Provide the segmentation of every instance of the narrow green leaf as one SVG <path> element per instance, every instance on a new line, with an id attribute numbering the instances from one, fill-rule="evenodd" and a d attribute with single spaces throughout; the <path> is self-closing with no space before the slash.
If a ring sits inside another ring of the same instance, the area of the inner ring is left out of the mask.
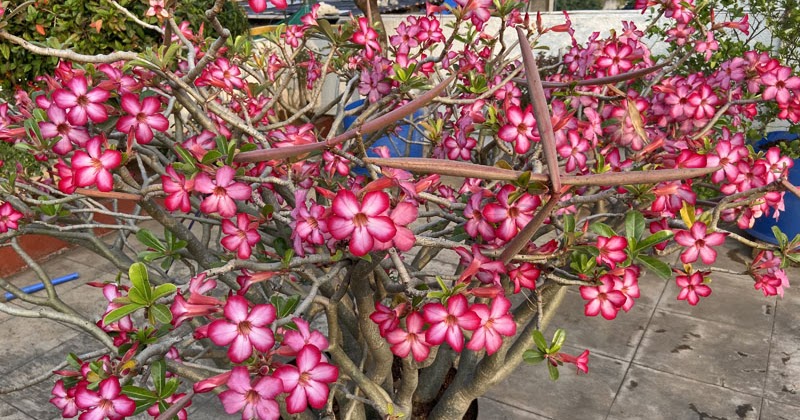
<path id="1" fill-rule="evenodd" d="M 636 244 L 636 251 L 638 252 L 646 250 L 660 243 L 670 239 L 674 235 L 672 231 L 664 230 L 655 233 L 643 239 Z"/>
<path id="2" fill-rule="evenodd" d="M 169 324 L 172 320 L 172 314 L 170 310 L 166 305 L 160 304 L 156 304 L 150 307 L 150 312 L 156 321 L 162 324 Z"/>
<path id="3" fill-rule="evenodd" d="M 564 231 L 568 233 L 574 232 L 575 231 L 576 221 L 574 215 L 570 214 L 565 214 L 563 217 L 563 221 Z"/>
<path id="4" fill-rule="evenodd" d="M 158 399 L 148 399 L 146 400 L 134 400 L 136 404 L 136 408 L 133 414 L 136 415 L 140 414 L 144 412 L 149 408 L 158 402 Z"/>
<path id="5" fill-rule="evenodd" d="M 527 363 L 531 364 L 535 364 L 539 363 L 545 359 L 544 355 L 537 349 L 527 349 L 523 354 L 523 360 Z"/>
<path id="6" fill-rule="evenodd" d="M 626 232 L 626 237 L 635 239 L 637 241 L 641 239 L 644 232 L 645 224 L 644 218 L 640 212 L 636 211 L 632 211 L 627 213 L 625 222 Z"/>
<path id="7" fill-rule="evenodd" d="M 773 233 L 773 234 L 778 242 L 780 250 L 781 249 L 785 249 L 788 243 L 788 236 L 784 233 L 782 232 L 778 226 L 772 226 L 771 229 Z"/>
<path id="8" fill-rule="evenodd" d="M 177 288 L 174 284 L 170 283 L 166 283 L 155 287 L 152 294 L 152 301 L 155 301 L 160 298 L 167 295 L 176 292 Z"/>
<path id="9" fill-rule="evenodd" d="M 167 381 L 160 395 L 162 398 L 166 398 L 174 394 L 177 390 L 179 386 L 180 382 L 175 378 L 171 378 L 171 379 Z"/>
<path id="10" fill-rule="evenodd" d="M 146 229 L 140 229 L 136 234 L 137 239 L 143 244 L 149 248 L 159 251 L 166 251 L 166 248 L 162 242 L 150 231 Z"/>
<path id="11" fill-rule="evenodd" d="M 560 328 L 555 331 L 551 345 L 548 350 L 548 354 L 556 353 L 560 350 L 564 343 L 566 339 L 566 331 Z"/>
<path id="12" fill-rule="evenodd" d="M 605 237 L 609 237 L 617 236 L 616 232 L 609 226 L 601 222 L 595 222 L 590 225 L 590 229 L 597 234 Z"/>
<path id="13" fill-rule="evenodd" d="M 144 305 L 132 303 L 132 304 L 125 305 L 110 312 L 103 318 L 103 322 L 107 325 L 117 321 L 130 314 L 135 311 L 144 307 Z"/>
<path id="14" fill-rule="evenodd" d="M 541 332 L 542 331 L 534 330 L 532 334 L 533 339 L 538 349 L 542 352 L 546 352 L 548 348 L 548 345 L 546 340 Z"/>
<path id="15" fill-rule="evenodd" d="M 164 257 L 164 253 L 160 251 L 143 251 L 138 254 L 138 259 L 142 260 L 144 262 L 151 262 Z"/>
<path id="16" fill-rule="evenodd" d="M 649 256 L 639 255 L 637 257 L 637 261 L 644 266 L 645 269 L 651 271 L 660 277 L 664 279 L 672 279 L 672 271 L 669 265 L 661 261 L 654 257 Z"/>
<path id="17" fill-rule="evenodd" d="M 559 374 L 558 367 L 548 363 L 548 367 L 549 371 L 550 379 L 554 381 L 558 380 L 559 376 Z"/>
<path id="18" fill-rule="evenodd" d="M 155 389 L 155 394 L 159 396 L 163 396 L 163 390 L 165 385 L 166 379 L 166 364 L 164 359 L 159 359 L 151 364 L 151 376 Z"/>
<path id="19" fill-rule="evenodd" d="M 137 262 L 131 265 L 129 269 L 129 278 L 134 288 L 139 289 L 142 293 L 144 298 L 149 302 L 151 301 L 151 287 L 149 282 L 147 270 L 146 266 L 142 263 Z"/>
<path id="20" fill-rule="evenodd" d="M 126 385 L 122 387 L 122 393 L 132 399 L 137 400 L 142 400 L 157 399 L 158 397 L 156 393 L 149 389 L 136 386 L 132 385 Z"/>

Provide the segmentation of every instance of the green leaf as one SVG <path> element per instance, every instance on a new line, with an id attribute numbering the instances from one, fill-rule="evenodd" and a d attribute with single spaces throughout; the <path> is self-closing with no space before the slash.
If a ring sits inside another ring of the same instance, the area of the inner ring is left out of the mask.
<path id="1" fill-rule="evenodd" d="M 180 382 L 175 378 L 171 378 L 171 379 L 167 381 L 160 396 L 163 398 L 166 398 L 174 394 L 177 390 L 179 386 Z"/>
<path id="2" fill-rule="evenodd" d="M 563 217 L 563 221 L 564 231 L 568 233 L 574 232 L 575 231 L 576 221 L 574 215 L 570 214 L 565 214 Z"/>
<path id="3" fill-rule="evenodd" d="M 539 363 L 545 359 L 545 355 L 536 349 L 527 349 L 523 354 L 523 360 L 527 363 L 531 364 L 535 364 Z"/>
<path id="4" fill-rule="evenodd" d="M 138 288 L 134 287 L 129 290 L 128 297 L 131 302 L 136 304 L 140 304 L 144 306 L 148 306 L 150 304 L 150 300 L 146 298 L 142 290 Z"/>
<path id="5" fill-rule="evenodd" d="M 143 251 L 138 254 L 138 259 L 139 259 L 145 262 L 151 262 L 164 257 L 165 256 L 163 252 L 159 251 Z"/>
<path id="6" fill-rule="evenodd" d="M 566 339 L 566 331 L 560 328 L 555 331 L 551 345 L 547 352 L 548 354 L 552 354 L 556 353 L 560 350 L 564 343 Z"/>
<path id="7" fill-rule="evenodd" d="M 175 148 L 176 153 L 181 157 L 182 161 L 194 168 L 196 164 L 196 161 L 193 155 L 188 151 L 182 147 L 176 145 Z"/>
<path id="8" fill-rule="evenodd" d="M 626 237 L 630 239 L 631 238 L 636 240 L 636 241 L 640 240 L 643 234 L 645 226 L 645 222 L 644 218 L 640 212 L 636 211 L 631 211 L 627 213 L 625 223 L 626 233 Z"/>
<path id="9" fill-rule="evenodd" d="M 788 236 L 782 232 L 778 226 L 772 226 L 771 229 L 773 233 L 773 234 L 778 242 L 780 250 L 781 249 L 785 249 L 788 243 Z"/>
<path id="10" fill-rule="evenodd" d="M 222 153 L 217 150 L 210 150 L 203 156 L 202 161 L 203 164 L 209 165 L 217 160 L 223 156 Z"/>
<path id="11" fill-rule="evenodd" d="M 646 250 L 660 243 L 670 239 L 674 235 L 672 231 L 667 230 L 663 230 L 655 233 L 642 240 L 637 243 L 635 251 L 637 252 Z"/>
<path id="12" fill-rule="evenodd" d="M 590 225 L 590 229 L 598 235 L 610 238 L 610 237 L 617 236 L 616 232 L 609 226 L 601 222 L 596 222 Z"/>
<path id="13" fill-rule="evenodd" d="M 178 289 L 175 285 L 171 283 L 166 283 L 158 286 L 153 289 L 152 301 L 155 301 L 160 298 L 169 294 L 173 293 Z"/>
<path id="14" fill-rule="evenodd" d="M 125 305 L 110 312 L 103 318 L 103 323 L 107 325 L 117 321 L 137 310 L 142 308 L 146 305 L 144 305 L 134 303 Z"/>
<path id="15" fill-rule="evenodd" d="M 146 229 L 140 229 L 136 234 L 137 239 L 143 244 L 149 248 L 159 251 L 166 251 L 166 248 L 162 242 L 150 231 Z"/>
<path id="16" fill-rule="evenodd" d="M 559 376 L 559 374 L 558 367 L 548 363 L 549 374 L 551 379 L 554 381 L 558 380 Z"/>
<path id="17" fill-rule="evenodd" d="M 137 262 L 131 265 L 129 269 L 129 278 L 134 288 L 139 290 L 148 303 L 152 301 L 151 290 L 146 266 L 142 263 Z"/>
<path id="18" fill-rule="evenodd" d="M 159 359 L 151 364 L 151 377 L 153 381 L 156 393 L 159 396 L 163 396 L 162 391 L 164 387 L 166 380 L 165 373 L 166 375 L 166 364 L 164 359 Z"/>
<path id="19" fill-rule="evenodd" d="M 548 346 L 547 342 L 540 330 L 534 330 L 532 333 L 532 337 L 538 349 L 542 352 L 547 352 Z"/>
<path id="20" fill-rule="evenodd" d="M 132 399 L 137 400 L 154 400 L 158 398 L 156 393 L 149 389 L 136 386 L 132 385 L 126 385 L 122 387 L 122 393 Z"/>
<path id="21" fill-rule="evenodd" d="M 148 399 L 146 400 L 134 400 L 136 404 L 136 409 L 133 414 L 135 415 L 143 413 L 145 411 L 159 401 L 157 400 L 159 399 Z"/>
<path id="22" fill-rule="evenodd" d="M 169 324 L 172 320 L 172 314 L 170 310 L 166 305 L 162 304 L 156 304 L 150 307 L 150 312 L 157 322 L 164 324 Z"/>
<path id="23" fill-rule="evenodd" d="M 651 271 L 663 279 L 672 279 L 672 271 L 669 265 L 658 259 L 654 257 L 648 256 L 640 255 L 635 259 L 643 265 L 645 269 Z"/>

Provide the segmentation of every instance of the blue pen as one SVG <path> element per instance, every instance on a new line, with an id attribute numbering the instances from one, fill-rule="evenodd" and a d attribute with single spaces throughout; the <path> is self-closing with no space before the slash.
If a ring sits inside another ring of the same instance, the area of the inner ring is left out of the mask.
<path id="1" fill-rule="evenodd" d="M 77 273 L 72 273 L 65 276 L 52 279 L 51 282 L 54 286 L 60 284 L 77 279 L 80 275 L 76 272 Z M 42 282 L 34 284 L 20 288 L 24 293 L 29 294 L 39 291 L 44 290 L 44 285 Z M 16 296 L 10 292 L 6 292 L 3 301 L 9 301 L 16 298 Z"/>

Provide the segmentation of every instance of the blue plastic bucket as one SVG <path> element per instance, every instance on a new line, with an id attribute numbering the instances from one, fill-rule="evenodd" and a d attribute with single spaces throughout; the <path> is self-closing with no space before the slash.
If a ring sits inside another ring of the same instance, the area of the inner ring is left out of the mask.
<path id="1" fill-rule="evenodd" d="M 418 131 L 406 124 L 398 124 L 399 129 L 394 133 L 389 134 L 380 138 L 371 145 L 367 150 L 367 155 L 371 157 L 379 157 L 372 148 L 382 146 L 387 146 L 391 157 L 423 157 L 423 144 L 424 138 L 422 134 Z M 358 116 L 348 116 L 343 119 L 345 129 L 349 128 L 356 120 Z M 346 105 L 345 110 L 352 110 L 364 104 L 364 100 L 359 100 Z M 423 118 L 423 113 L 421 110 L 414 113 L 413 117 L 415 120 Z M 367 173 L 363 168 L 356 168 L 355 172 L 361 174 Z"/>
<path id="2" fill-rule="evenodd" d="M 797 196 L 787 191 L 784 196 L 785 211 L 781 213 L 777 221 L 770 215 L 756 219 L 753 227 L 747 230 L 748 233 L 760 240 L 777 245 L 777 242 L 772 231 L 772 226 L 778 226 L 782 232 L 786 234 L 790 240 L 796 235 L 800 233 L 800 200 Z M 779 141 L 791 141 L 800 138 L 800 135 L 784 131 L 775 131 L 767 134 L 766 138 L 760 140 L 754 144 L 756 150 L 766 150 L 770 144 Z M 790 169 L 788 179 L 794 185 L 800 185 L 800 159 L 794 159 L 794 166 Z"/>

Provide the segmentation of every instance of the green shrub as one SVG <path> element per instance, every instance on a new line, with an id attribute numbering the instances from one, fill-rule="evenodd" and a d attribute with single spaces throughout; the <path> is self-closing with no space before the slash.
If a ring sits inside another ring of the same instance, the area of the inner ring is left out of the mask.
<path id="1" fill-rule="evenodd" d="M 154 31 L 143 28 L 126 17 L 105 0 L 35 0 L 25 10 L 9 20 L 6 31 L 34 43 L 55 47 L 67 47 L 81 54 L 99 54 L 122 50 L 140 51 L 163 42 L 161 35 Z M 58 59 L 34 55 L 16 45 L 0 40 L 0 87 L 5 94 L 13 93 L 13 87 L 33 82 L 38 75 L 51 73 Z M 180 1 L 175 13 L 177 22 L 188 20 L 196 31 L 205 20 L 205 12 L 215 0 Z M 234 1 L 227 1 L 220 19 L 222 25 L 230 29 L 234 36 L 248 33 L 247 19 L 243 9 Z M 150 3 L 145 0 L 118 0 L 117 2 L 142 19 Z M 12 0 L 8 6 L 8 12 L 26 2 L 19 0 Z M 148 18 L 147 22 L 157 24 L 156 18 Z M 205 33 L 209 34 L 210 26 L 206 23 Z"/>

